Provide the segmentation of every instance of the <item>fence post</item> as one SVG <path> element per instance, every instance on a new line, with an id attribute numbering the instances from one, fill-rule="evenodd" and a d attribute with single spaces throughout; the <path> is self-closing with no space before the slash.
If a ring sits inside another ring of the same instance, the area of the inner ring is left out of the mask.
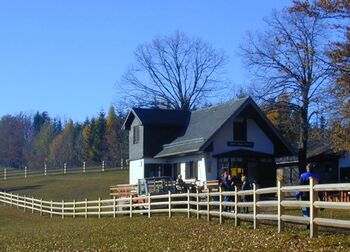
<path id="1" fill-rule="evenodd" d="M 66 170 L 67 166 L 65 162 L 64 164 L 64 174 L 66 174 Z"/>
<path id="2" fill-rule="evenodd" d="M 45 162 L 44 169 L 44 176 L 47 176 L 47 164 Z"/>
<path id="3" fill-rule="evenodd" d="M 18 193 L 16 198 L 17 202 L 17 209 L 19 209 L 19 197 Z"/>
<path id="4" fill-rule="evenodd" d="M 310 218 L 309 216 L 310 222 L 310 238 L 314 238 L 318 237 L 318 226 L 314 221 L 315 218 L 317 218 L 317 215 L 318 211 L 316 207 L 314 207 L 314 202 L 317 201 L 318 195 L 317 191 L 314 191 L 314 185 L 318 183 L 317 179 L 312 177 L 310 177 L 310 200 Z"/>
<path id="5" fill-rule="evenodd" d="M 64 200 L 62 200 L 62 219 L 64 219 Z"/>
<path id="6" fill-rule="evenodd" d="M 196 212 L 197 216 L 197 219 L 199 219 L 199 192 L 197 188 L 196 191 L 196 206 L 197 214 Z"/>
<path id="7" fill-rule="evenodd" d="M 10 193 L 10 205 L 12 208 L 12 193 Z"/>
<path id="8" fill-rule="evenodd" d="M 32 213 L 34 213 L 34 197 L 32 197 Z"/>
<path id="9" fill-rule="evenodd" d="M 23 209 L 25 213 L 26 211 L 26 195 L 24 195 L 24 200 L 23 198 L 24 201 L 23 206 L 24 204 L 24 209 Z"/>
<path id="10" fill-rule="evenodd" d="M 235 210 L 234 215 L 234 219 L 235 225 L 236 227 L 240 225 L 240 220 L 238 218 L 238 196 L 239 198 L 238 193 L 237 186 L 235 186 L 235 207 L 234 205 Z"/>
<path id="11" fill-rule="evenodd" d="M 27 166 L 25 166 L 24 169 L 24 177 L 27 178 Z"/>
<path id="12" fill-rule="evenodd" d="M 131 218 L 133 213 L 132 212 L 133 208 L 132 203 L 132 195 L 130 195 L 129 200 L 129 217 Z"/>
<path id="13" fill-rule="evenodd" d="M 171 218 L 171 192 L 169 189 L 168 194 L 168 211 L 169 209 L 168 217 Z"/>
<path id="14" fill-rule="evenodd" d="M 53 202 L 51 199 L 50 206 L 50 216 L 52 219 L 53 213 Z"/>
<path id="15" fill-rule="evenodd" d="M 284 223 L 282 219 L 282 215 L 284 214 L 284 209 L 281 203 L 282 203 L 283 199 L 284 199 L 284 195 L 281 189 L 281 182 L 282 181 L 278 180 L 277 185 L 277 189 L 278 205 L 277 203 L 278 211 L 278 233 L 280 233 L 282 232 L 284 227 Z"/>
<path id="16" fill-rule="evenodd" d="M 187 213 L 189 219 L 190 217 L 190 191 L 188 188 L 187 193 Z"/>
<path id="17" fill-rule="evenodd" d="M 105 161 L 102 161 L 102 172 L 106 171 L 105 170 Z"/>
<path id="18" fill-rule="evenodd" d="M 220 185 L 219 187 L 219 221 L 221 225 L 222 223 L 222 189 Z"/>
<path id="19" fill-rule="evenodd" d="M 84 160 L 83 165 L 83 173 L 87 172 L 86 171 L 86 162 Z"/>
<path id="20" fill-rule="evenodd" d="M 98 201 L 98 217 L 100 220 L 101 214 L 101 200 L 99 196 Z"/>
<path id="21" fill-rule="evenodd" d="M 116 216 L 116 198 L 117 197 L 113 196 L 113 218 L 117 217 Z"/>
<path id="22" fill-rule="evenodd" d="M 257 203 L 257 195 L 256 193 L 257 187 L 255 183 L 253 183 L 253 218 L 254 216 L 253 221 L 254 230 L 255 229 L 257 229 L 259 224 L 258 221 L 257 216 L 258 212 Z"/>
<path id="23" fill-rule="evenodd" d="M 75 218 L 76 208 L 76 200 L 73 200 L 73 218 Z"/>
<path id="24" fill-rule="evenodd" d="M 208 189 L 207 194 L 207 221 L 210 221 L 210 190 L 208 187 L 207 191 Z"/>
<path id="25" fill-rule="evenodd" d="M 4 169 L 4 180 L 8 179 L 7 178 L 7 171 L 5 167 Z"/>
<path id="26" fill-rule="evenodd" d="M 85 219 L 87 219 L 88 215 L 88 202 L 86 197 L 85 199 Z"/>
<path id="27" fill-rule="evenodd" d="M 42 217 L 43 213 L 43 204 L 42 200 L 43 200 L 41 197 L 40 202 L 40 214 Z"/>
<path id="28" fill-rule="evenodd" d="M 149 192 L 148 194 L 148 218 L 152 217 L 151 216 L 151 196 Z"/>

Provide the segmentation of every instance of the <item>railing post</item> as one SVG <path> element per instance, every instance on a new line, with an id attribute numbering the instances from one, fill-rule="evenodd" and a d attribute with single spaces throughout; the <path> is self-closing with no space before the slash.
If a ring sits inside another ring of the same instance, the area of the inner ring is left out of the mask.
<path id="1" fill-rule="evenodd" d="M 32 197 L 32 213 L 34 213 L 34 197 Z"/>
<path id="2" fill-rule="evenodd" d="M 171 192 L 169 189 L 168 194 L 168 208 L 169 212 L 168 213 L 168 217 L 171 218 Z"/>
<path id="3" fill-rule="evenodd" d="M 207 192 L 207 221 L 210 221 L 210 190 L 208 187 Z"/>
<path id="4" fill-rule="evenodd" d="M 26 195 L 24 195 L 24 200 L 23 198 L 24 204 L 23 202 L 24 207 L 23 211 L 26 212 Z"/>
<path id="5" fill-rule="evenodd" d="M 196 206 L 197 214 L 196 212 L 197 216 L 197 219 L 199 219 L 199 192 L 197 188 L 196 191 Z"/>
<path id="6" fill-rule="evenodd" d="M 190 191 L 188 188 L 187 193 L 187 213 L 189 219 L 190 217 Z"/>
<path id="7" fill-rule="evenodd" d="M 259 224 L 258 221 L 257 216 L 258 212 L 257 203 L 257 196 L 256 192 L 257 188 L 255 187 L 257 187 L 255 183 L 253 183 L 253 218 L 254 216 L 253 223 L 254 229 L 257 229 Z"/>
<path id="8" fill-rule="evenodd" d="M 99 196 L 98 201 L 98 218 L 102 217 L 101 216 L 101 200 Z"/>
<path id="9" fill-rule="evenodd" d="M 282 232 L 284 227 L 284 223 L 282 219 L 282 215 L 284 214 L 284 207 L 282 206 L 282 202 L 284 198 L 284 195 L 281 189 L 281 182 L 282 181 L 278 180 L 277 185 L 277 193 L 278 201 L 277 205 L 278 209 L 278 233 L 280 233 Z"/>
<path id="10" fill-rule="evenodd" d="M 51 199 L 50 206 L 50 216 L 52 219 L 53 213 L 53 202 Z"/>
<path id="11" fill-rule="evenodd" d="M 317 215 L 318 211 L 316 207 L 314 207 L 314 202 L 317 201 L 318 195 L 317 191 L 314 190 L 314 185 L 318 183 L 317 179 L 310 177 L 309 182 L 310 180 L 310 193 L 309 191 L 310 197 L 310 218 L 309 216 L 310 222 L 310 238 L 314 238 L 318 237 L 318 226 L 314 221 L 315 218 L 317 218 Z"/>
<path id="12" fill-rule="evenodd" d="M 62 219 L 64 219 L 64 200 L 62 200 Z"/>
<path id="13" fill-rule="evenodd" d="M 43 200 L 41 197 L 40 202 L 40 214 L 42 217 L 43 213 L 43 204 L 42 200 Z"/>
<path id="14" fill-rule="evenodd" d="M 219 186 L 219 221 L 221 225 L 222 223 L 222 188 L 223 187 Z"/>
<path id="15" fill-rule="evenodd" d="M 76 200 L 73 200 L 73 218 L 75 218 L 76 208 Z"/>
<path id="16" fill-rule="evenodd" d="M 148 218 L 152 217 L 151 216 L 151 196 L 149 192 L 148 194 Z"/>
<path id="17" fill-rule="evenodd" d="M 87 199 L 85 199 L 85 219 L 87 219 L 88 213 L 87 203 Z"/>
<path id="18" fill-rule="evenodd" d="M 236 227 L 240 225 L 240 221 L 238 217 L 238 212 L 239 208 L 238 207 L 238 190 L 236 185 L 235 188 L 235 204 L 234 208 L 235 206 L 234 219 L 235 225 Z"/>
<path id="19" fill-rule="evenodd" d="M 116 216 L 116 198 L 117 197 L 113 196 L 113 218 L 117 217 Z"/>
<path id="20" fill-rule="evenodd" d="M 129 200 L 129 217 L 131 218 L 133 213 L 132 212 L 133 209 L 132 204 L 132 195 L 130 195 Z"/>

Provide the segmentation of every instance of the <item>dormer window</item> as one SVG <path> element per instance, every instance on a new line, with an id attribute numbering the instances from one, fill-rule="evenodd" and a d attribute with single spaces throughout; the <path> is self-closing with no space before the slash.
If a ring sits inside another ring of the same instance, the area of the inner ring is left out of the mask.
<path id="1" fill-rule="evenodd" d="M 133 144 L 138 144 L 140 139 L 140 137 L 139 126 L 134 126 L 133 129 Z"/>
<path id="2" fill-rule="evenodd" d="M 234 141 L 247 141 L 247 124 L 245 119 L 241 121 L 235 121 L 233 125 L 233 129 Z"/>

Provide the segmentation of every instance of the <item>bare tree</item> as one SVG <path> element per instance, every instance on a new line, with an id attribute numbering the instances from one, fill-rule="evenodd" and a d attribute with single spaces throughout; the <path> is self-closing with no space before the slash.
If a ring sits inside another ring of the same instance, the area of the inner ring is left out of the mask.
<path id="1" fill-rule="evenodd" d="M 190 38 L 181 32 L 176 32 L 173 36 L 156 38 L 150 43 L 144 44 L 138 47 L 135 53 L 135 62 L 123 76 L 119 89 L 123 90 L 122 99 L 137 106 L 147 106 L 164 107 L 181 110 L 190 110 L 202 104 L 210 97 L 217 94 L 217 92 L 222 91 L 222 82 L 220 75 L 226 59 L 225 54 L 221 51 L 215 49 L 207 43 L 198 38 Z"/>
<path id="2" fill-rule="evenodd" d="M 283 94 L 288 96 L 288 106 L 298 114 L 300 123 L 299 128 L 299 168 L 301 171 L 305 168 L 308 137 L 309 123 L 312 116 L 319 111 L 320 100 L 325 99 L 324 92 L 328 82 L 330 68 L 324 59 L 324 49 L 323 42 L 324 40 L 322 23 L 316 16 L 314 17 L 301 13 L 289 13 L 286 9 L 280 13 L 274 12 L 270 19 L 264 20 L 267 24 L 268 28 L 265 32 L 254 35 L 248 35 L 247 40 L 241 47 L 242 56 L 247 67 L 253 74 L 251 75 L 259 81 L 262 85 L 257 94 L 259 98 L 261 98 L 266 101 L 270 99 L 275 100 Z"/>

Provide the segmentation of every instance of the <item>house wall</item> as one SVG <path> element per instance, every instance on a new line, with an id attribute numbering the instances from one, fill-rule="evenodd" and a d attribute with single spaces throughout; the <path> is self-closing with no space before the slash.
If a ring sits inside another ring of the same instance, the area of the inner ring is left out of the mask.
<path id="1" fill-rule="evenodd" d="M 140 159 L 138 160 L 134 160 L 129 162 L 129 184 L 137 184 L 138 180 L 139 179 L 144 178 L 144 159 Z"/>
<path id="2" fill-rule="evenodd" d="M 213 148 L 214 146 L 213 155 L 236 150 L 240 149 L 253 151 L 260 152 L 268 154 L 274 154 L 274 146 L 272 142 L 260 128 L 253 119 L 247 119 L 247 142 L 254 142 L 254 147 L 240 147 L 242 146 L 236 147 L 228 146 L 227 143 L 229 141 L 233 141 L 234 138 L 233 133 L 233 124 L 234 120 L 232 119 L 226 126 L 221 129 L 213 139 Z"/>
<path id="3" fill-rule="evenodd" d="M 129 158 L 131 161 L 140 159 L 144 157 L 143 150 L 144 152 L 144 126 L 141 125 L 141 123 L 138 118 L 135 117 L 135 118 L 132 123 L 129 132 Z M 138 144 L 134 144 L 133 141 L 133 127 L 135 126 L 139 126 L 139 138 L 140 136 L 139 142 Z"/>

